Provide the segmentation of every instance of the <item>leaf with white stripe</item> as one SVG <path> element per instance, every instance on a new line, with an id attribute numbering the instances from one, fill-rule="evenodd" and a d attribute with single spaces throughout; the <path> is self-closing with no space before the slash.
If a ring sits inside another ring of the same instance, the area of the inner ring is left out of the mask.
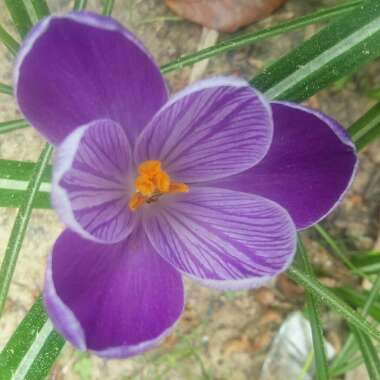
<path id="1" fill-rule="evenodd" d="M 26 162 L 0 159 L 0 207 L 10 207 L 15 208 L 19 207 L 25 194 L 31 174 L 35 165 L 35 162 Z M 51 173 L 52 167 L 48 165 L 42 177 L 42 183 L 36 196 L 33 203 L 33 208 L 46 209 L 51 208 L 50 196 L 51 184 Z"/>
<path id="2" fill-rule="evenodd" d="M 1 380 L 41 380 L 45 378 L 61 350 L 64 344 L 64 340 L 54 329 L 44 309 L 42 300 L 40 297 L 34 304 L 28 313 L 15 331 L 0 355 L 0 368 Z"/>
<path id="3" fill-rule="evenodd" d="M 296 49 L 292 51 L 265 69 L 263 73 L 252 80 L 251 84 L 265 93 L 268 98 L 295 101 L 303 101 L 322 89 L 361 66 L 380 56 L 380 2 L 376 0 L 367 0 L 350 13 L 341 17 L 323 29 Z"/>

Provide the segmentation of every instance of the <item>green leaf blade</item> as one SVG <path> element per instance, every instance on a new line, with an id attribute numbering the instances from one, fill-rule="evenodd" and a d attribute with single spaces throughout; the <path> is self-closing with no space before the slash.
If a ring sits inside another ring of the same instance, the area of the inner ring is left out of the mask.
<path id="1" fill-rule="evenodd" d="M 39 20 L 49 15 L 50 13 L 48 6 L 45 0 L 31 0 L 32 2 L 33 7 L 37 17 Z"/>
<path id="2" fill-rule="evenodd" d="M 318 300 L 312 292 L 306 291 L 306 300 L 307 312 L 311 327 L 314 353 L 316 368 L 318 369 L 316 372 L 316 380 L 329 380 L 328 362 L 326 356 L 322 325 L 320 318 Z M 297 253 L 298 257 L 298 262 L 301 269 L 311 277 L 315 277 L 304 246 L 299 236 L 298 251 Z"/>
<path id="3" fill-rule="evenodd" d="M 18 119 L 16 120 L 8 121 L 4 122 L 0 122 L 0 134 L 6 133 L 19 129 L 25 128 L 29 126 L 29 124 L 23 119 Z"/>
<path id="4" fill-rule="evenodd" d="M 32 27 L 33 24 L 26 7 L 23 0 L 4 0 L 7 7 L 18 32 L 23 39 Z"/>
<path id="5" fill-rule="evenodd" d="M 0 269 L 0 313 L 1 315 L 10 284 L 15 268 L 19 253 L 26 231 L 33 207 L 33 203 L 38 192 L 38 190 L 42 181 L 43 174 L 48 163 L 53 149 L 50 145 L 47 144 L 42 152 L 38 161 L 35 166 L 33 173 L 23 200 L 18 211 L 16 218 Z"/>
<path id="6" fill-rule="evenodd" d="M 64 344 L 64 339 L 55 332 L 51 323 L 44 309 L 42 300 L 40 297 L 34 304 L 15 331 L 3 350 L 0 354 L 0 366 L 1 380 L 41 380 L 46 376 Z"/>
<path id="7" fill-rule="evenodd" d="M 356 121 L 348 130 L 348 132 L 351 136 L 358 150 L 362 149 L 377 138 L 380 134 L 380 102 L 378 102 L 363 116 Z"/>
<path id="8" fill-rule="evenodd" d="M 8 50 L 13 56 L 16 56 L 17 52 L 18 51 L 20 46 L 18 42 L 0 25 L 0 40 Z M 6 85 L 2 85 L 2 86 L 6 88 Z M 12 90 L 11 93 L 9 94 L 12 94 Z"/>
<path id="9" fill-rule="evenodd" d="M 269 28 L 237 36 L 218 43 L 211 47 L 184 56 L 161 67 L 161 72 L 165 74 L 175 70 L 188 66 L 205 59 L 240 48 L 244 47 L 263 40 L 273 37 L 314 24 L 320 23 L 338 16 L 341 16 L 350 12 L 363 2 L 361 0 L 355 0 L 347 3 L 321 10 L 315 12 L 274 26 Z"/>
<path id="10" fill-rule="evenodd" d="M 86 8 L 87 4 L 87 0 L 75 0 L 73 10 L 78 11 L 84 10 Z"/>
<path id="11" fill-rule="evenodd" d="M 8 95 L 13 95 L 13 91 L 12 87 L 6 84 L 2 83 L 0 83 L 0 93 Z"/>
<path id="12" fill-rule="evenodd" d="M 22 203 L 25 196 L 25 190 L 16 190 L 0 189 L 0 207 L 13 208 L 19 208 Z M 44 210 L 52 209 L 50 198 L 50 193 L 41 191 L 37 193 L 35 198 L 32 204 L 33 209 L 46 209 Z"/>
<path id="13" fill-rule="evenodd" d="M 301 271 L 293 265 L 286 271 L 289 277 L 317 297 L 319 301 L 330 307 L 350 323 L 368 335 L 379 341 L 380 341 L 380 333 L 375 326 L 371 324 L 358 313 L 341 300 L 325 287 L 317 280 L 311 276 Z"/>
<path id="14" fill-rule="evenodd" d="M 331 367 L 331 372 L 334 372 L 346 362 L 347 362 L 354 351 L 355 347 L 355 342 L 354 338 L 351 333 L 346 340 L 344 344 L 342 349 L 334 360 Z M 380 292 L 380 275 L 378 275 L 373 285 L 369 296 L 366 300 L 363 309 L 363 315 L 366 316 L 371 312 L 374 313 L 375 307 L 375 302 L 377 297 Z M 375 316 L 376 319 L 376 314 L 372 314 Z"/>
<path id="15" fill-rule="evenodd" d="M 104 2 L 102 14 L 106 16 L 110 16 L 112 13 L 112 12 L 114 5 L 114 0 L 104 0 Z"/>
<path id="16" fill-rule="evenodd" d="M 35 162 L 27 162 L 21 161 L 0 159 L 0 180 L 3 179 L 15 180 L 24 181 L 29 181 L 36 164 Z M 50 183 L 52 178 L 52 165 L 46 165 L 42 177 L 42 181 L 45 182 Z"/>
<path id="17" fill-rule="evenodd" d="M 380 362 L 378 354 L 376 351 L 370 338 L 364 334 L 354 326 L 351 326 L 352 331 L 357 342 L 363 357 L 367 370 L 370 380 L 380 380 Z"/>
<path id="18" fill-rule="evenodd" d="M 350 13 L 330 24 L 310 39 L 263 71 L 264 72 L 252 80 L 251 84 L 263 92 L 271 99 L 294 101 L 299 102 L 304 100 L 340 78 L 351 73 L 358 67 L 367 63 L 380 56 L 380 3 L 376 0 L 367 0 Z"/>

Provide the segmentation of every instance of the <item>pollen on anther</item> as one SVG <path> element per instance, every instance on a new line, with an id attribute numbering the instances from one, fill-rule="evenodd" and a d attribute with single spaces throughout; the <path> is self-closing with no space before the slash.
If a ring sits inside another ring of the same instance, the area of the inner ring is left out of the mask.
<path id="1" fill-rule="evenodd" d="M 150 204 L 155 202 L 162 196 L 166 194 L 181 193 L 188 192 L 189 188 L 187 184 L 171 181 L 171 179 L 167 172 L 162 169 L 161 162 L 158 160 L 149 160 L 139 164 L 138 171 L 139 174 L 135 181 L 135 192 L 128 204 L 131 211 L 135 211 L 136 210 L 145 203 Z"/>

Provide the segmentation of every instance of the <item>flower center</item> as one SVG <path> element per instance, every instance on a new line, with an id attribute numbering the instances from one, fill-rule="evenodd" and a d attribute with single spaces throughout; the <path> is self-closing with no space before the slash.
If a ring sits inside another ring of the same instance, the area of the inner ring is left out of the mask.
<path id="1" fill-rule="evenodd" d="M 140 164 L 138 168 L 138 175 L 135 181 L 135 191 L 128 204 L 131 211 L 136 211 L 141 206 L 146 203 L 149 204 L 158 200 L 162 195 L 167 194 L 180 193 L 189 191 L 189 188 L 186 184 L 172 181 L 169 176 L 161 167 L 161 162 L 158 160 L 147 160 Z"/>

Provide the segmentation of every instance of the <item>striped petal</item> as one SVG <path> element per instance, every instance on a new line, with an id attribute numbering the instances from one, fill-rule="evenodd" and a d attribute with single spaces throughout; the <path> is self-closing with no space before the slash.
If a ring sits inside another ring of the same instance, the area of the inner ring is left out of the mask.
<path id="1" fill-rule="evenodd" d="M 290 103 L 280 102 L 273 102 L 272 106 L 274 121 L 274 135 L 270 149 L 264 159 L 256 166 L 235 176 L 212 182 L 208 185 L 257 194 L 277 202 L 288 211 L 296 225 L 297 229 L 306 229 L 324 218 L 340 203 L 347 192 L 355 176 L 358 165 L 358 159 L 354 144 L 346 132 L 339 123 L 322 113 L 306 107 Z"/>
<path id="2" fill-rule="evenodd" d="M 223 289 L 239 289 L 257 287 L 266 283 L 277 274 L 285 270 L 292 260 L 296 246 L 296 232 L 292 220 L 283 208 L 275 203 L 259 196 L 215 188 L 198 187 L 192 186 L 189 193 L 164 197 L 160 201 L 145 208 L 143 215 L 143 224 L 150 241 L 160 255 L 180 271 L 208 286 Z"/>
<path id="3" fill-rule="evenodd" d="M 272 137 L 272 118 L 270 108 L 265 99 L 243 80 L 231 77 L 220 77 L 200 81 L 180 92 L 163 107 L 144 130 L 137 141 L 135 152 L 135 157 L 137 164 L 146 160 L 161 160 L 164 168 L 174 180 L 184 182 L 195 182 L 225 177 L 246 170 L 261 160 L 265 155 L 269 147 Z"/>
<path id="4" fill-rule="evenodd" d="M 130 147 L 126 135 L 120 126 L 109 120 L 99 120 L 79 128 L 69 135 L 59 147 L 54 168 L 54 173 L 52 195 L 53 204 L 64 223 L 83 237 L 100 242 L 114 243 L 126 238 L 133 228 L 135 219 L 128 207 L 128 200 L 133 189 L 133 179 Z"/>

